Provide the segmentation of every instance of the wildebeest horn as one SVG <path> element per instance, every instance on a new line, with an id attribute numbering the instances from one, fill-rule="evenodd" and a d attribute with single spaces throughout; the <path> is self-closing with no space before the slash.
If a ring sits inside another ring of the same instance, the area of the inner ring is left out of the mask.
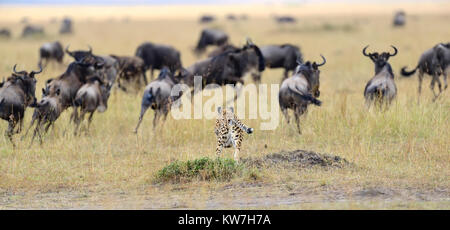
<path id="1" fill-rule="evenodd" d="M 91 54 L 92 52 L 92 48 L 89 44 L 88 46 L 89 48 L 88 52 Z"/>
<path id="2" fill-rule="evenodd" d="M 13 68 L 14 73 L 19 74 L 21 72 L 17 72 L 16 69 L 17 64 L 15 64 Z"/>
<path id="3" fill-rule="evenodd" d="M 319 55 L 322 57 L 323 61 L 323 63 L 319 64 L 317 64 L 317 66 L 321 66 L 325 64 L 326 62 L 326 61 L 325 57 L 321 54 Z"/>
<path id="4" fill-rule="evenodd" d="M 70 50 L 69 52 L 69 48 L 70 44 L 68 45 L 67 46 L 65 50 L 66 52 L 67 53 L 71 56 L 73 56 L 73 54 Z"/>
<path id="5" fill-rule="evenodd" d="M 366 53 L 366 49 L 370 46 L 368 45 L 362 49 L 364 50 L 362 51 L 364 56 L 370 57 L 370 53 L 368 54 Z"/>
<path id="6" fill-rule="evenodd" d="M 299 65 L 303 64 L 302 63 L 302 61 L 301 57 L 299 57 L 296 59 L 296 63 Z"/>
<path id="7" fill-rule="evenodd" d="M 394 50 L 394 54 L 391 54 L 389 53 L 390 56 L 395 56 L 398 52 L 397 48 L 392 45 L 391 46 Z"/>
<path id="8" fill-rule="evenodd" d="M 39 65 L 40 70 L 38 72 L 32 71 L 30 74 L 31 77 L 34 77 L 35 74 L 37 74 L 41 73 L 43 69 L 41 65 Z"/>

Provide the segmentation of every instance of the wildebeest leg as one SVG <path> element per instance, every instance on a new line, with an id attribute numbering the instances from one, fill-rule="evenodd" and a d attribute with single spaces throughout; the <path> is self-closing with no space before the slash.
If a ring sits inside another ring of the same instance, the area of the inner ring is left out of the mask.
<path id="1" fill-rule="evenodd" d="M 29 131 L 33 125 L 36 119 L 37 118 L 33 116 L 30 124 L 26 132 L 21 138 L 22 141 L 24 137 L 27 136 L 27 135 Z"/>
<path id="2" fill-rule="evenodd" d="M 49 128 L 51 127 L 49 126 L 53 126 L 54 129 L 54 122 L 49 122 L 45 128 L 44 134 L 45 133 L 47 133 Z"/>
<path id="3" fill-rule="evenodd" d="M 155 79 L 154 78 L 154 71 L 153 67 L 150 67 L 151 80 Z"/>
<path id="4" fill-rule="evenodd" d="M 443 73 L 444 86 L 444 90 L 446 90 L 448 88 L 447 77 L 447 71 L 444 70 Z M 448 68 L 446 69 L 450 69 L 450 67 Z"/>
<path id="5" fill-rule="evenodd" d="M 290 123 L 290 120 L 287 108 L 283 107 L 282 106 L 281 111 L 283 114 L 288 124 Z"/>
<path id="6" fill-rule="evenodd" d="M 289 70 L 287 69 L 285 69 L 284 74 L 282 81 L 285 79 L 289 78 L 288 77 Z"/>
<path id="7" fill-rule="evenodd" d="M 294 114 L 297 127 L 299 135 L 300 133 L 301 135 L 300 122 L 299 118 L 300 114 L 300 108 L 301 107 L 297 106 L 294 111 Z"/>
<path id="8" fill-rule="evenodd" d="M 424 74 L 422 70 L 419 70 L 418 79 L 419 79 L 418 94 L 418 101 L 419 103 L 421 92 L 423 78 L 423 74 Z"/>
<path id="9" fill-rule="evenodd" d="M 159 119 L 160 119 L 161 115 L 161 111 L 159 110 L 155 110 L 155 113 L 153 121 L 153 130 L 155 129 Z"/>
<path id="10" fill-rule="evenodd" d="M 74 109 L 70 117 L 69 123 L 73 121 L 78 118 L 78 111 L 77 107 L 73 106 Z"/>
<path id="11" fill-rule="evenodd" d="M 80 124 L 84 119 L 85 113 L 87 113 L 83 110 L 82 112 L 81 110 L 80 116 L 75 118 L 76 127 L 75 128 L 74 135 L 76 136 L 79 129 Z"/>
<path id="12" fill-rule="evenodd" d="M 442 91 L 442 87 L 441 83 L 439 79 L 439 75 L 435 74 L 432 77 L 432 82 L 431 80 L 430 88 L 432 91 L 434 95 L 433 102 L 438 98 Z M 435 84 L 436 82 L 438 83 L 439 91 L 439 93 L 436 93 L 434 89 Z"/>
<path id="13" fill-rule="evenodd" d="M 142 75 L 145 85 L 145 87 L 148 83 L 148 81 L 144 70 L 140 72 L 142 73 Z"/>
<path id="14" fill-rule="evenodd" d="M 89 132 L 91 121 L 92 123 L 92 119 L 95 111 L 94 111 L 90 113 L 88 120 L 88 129 L 87 129 Z"/>
<path id="15" fill-rule="evenodd" d="M 42 127 L 42 120 L 38 120 L 38 122 L 35 128 L 33 136 L 30 143 L 30 147 L 33 144 L 35 136 L 36 136 L 37 133 L 39 138 L 40 144 L 42 144 L 42 137 L 40 131 Z"/>
<path id="16" fill-rule="evenodd" d="M 139 118 L 139 120 L 134 132 L 135 133 L 137 133 L 139 127 L 143 119 L 143 117 L 145 113 L 148 108 L 148 106 L 142 106 L 141 111 Z"/>
<path id="17" fill-rule="evenodd" d="M 121 80 L 124 76 L 123 77 L 123 73 L 124 72 L 120 73 L 119 77 L 117 79 L 118 87 L 125 92 L 127 91 L 126 87 L 124 87 L 120 82 L 120 78 Z"/>
<path id="18" fill-rule="evenodd" d="M 12 137 L 16 123 L 13 118 L 15 117 L 12 116 L 8 122 L 8 128 L 6 132 L 5 133 L 5 134 L 8 138 L 12 144 L 13 146 L 14 147 L 15 147 L 15 143 L 13 141 Z"/>

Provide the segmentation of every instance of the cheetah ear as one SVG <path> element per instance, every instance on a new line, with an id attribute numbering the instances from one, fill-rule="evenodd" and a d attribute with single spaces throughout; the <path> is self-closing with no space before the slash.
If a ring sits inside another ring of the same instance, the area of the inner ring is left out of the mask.
<path id="1" fill-rule="evenodd" d="M 228 110 L 232 113 L 234 113 L 234 108 L 232 107 L 228 107 Z"/>
<path id="2" fill-rule="evenodd" d="M 220 105 L 217 109 L 218 114 L 221 114 L 222 112 L 222 108 Z"/>

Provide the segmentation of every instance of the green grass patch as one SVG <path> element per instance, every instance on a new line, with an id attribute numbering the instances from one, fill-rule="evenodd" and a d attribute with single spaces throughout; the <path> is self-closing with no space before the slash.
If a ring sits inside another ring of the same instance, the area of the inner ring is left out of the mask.
<path id="1" fill-rule="evenodd" d="M 243 175 L 244 170 L 245 166 L 231 159 L 225 158 L 221 158 L 211 159 L 207 157 L 197 159 L 185 161 L 176 161 L 164 167 L 158 171 L 155 178 L 156 182 L 181 182 L 190 181 L 194 179 L 211 181 L 209 180 L 224 181 L 228 181 L 234 177 Z"/>

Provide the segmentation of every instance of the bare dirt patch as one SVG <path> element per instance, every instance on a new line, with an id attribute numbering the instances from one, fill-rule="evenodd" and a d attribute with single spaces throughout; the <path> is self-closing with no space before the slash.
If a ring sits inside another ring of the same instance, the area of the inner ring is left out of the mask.
<path id="1" fill-rule="evenodd" d="M 244 163 L 250 166 L 254 166 L 258 168 L 274 166 L 289 166 L 297 168 L 308 168 L 318 166 L 326 168 L 341 168 L 349 166 L 353 166 L 354 164 L 339 156 L 328 154 L 317 153 L 312 151 L 302 150 L 295 150 L 293 151 L 282 151 L 277 153 L 273 153 L 260 158 L 249 158 L 243 159 L 243 163 Z"/>

